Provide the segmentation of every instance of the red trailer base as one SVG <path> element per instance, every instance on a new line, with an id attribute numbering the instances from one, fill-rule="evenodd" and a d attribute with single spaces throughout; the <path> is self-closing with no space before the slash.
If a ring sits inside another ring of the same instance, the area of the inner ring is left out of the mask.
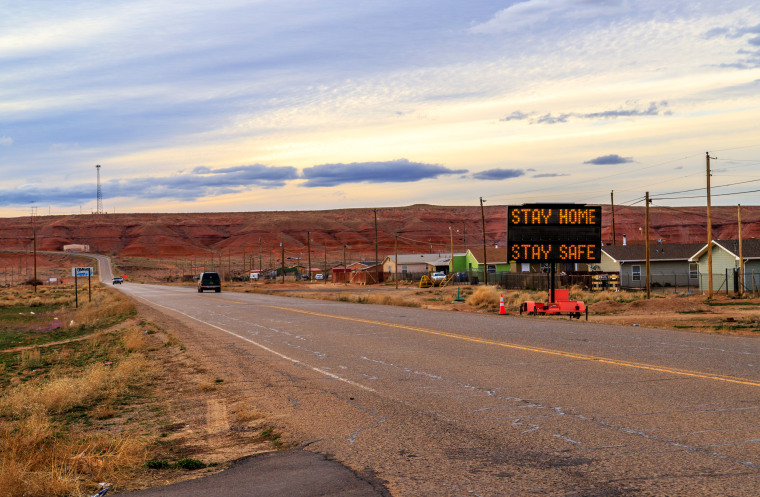
<path id="1" fill-rule="evenodd" d="M 588 309 L 583 301 L 577 301 L 569 300 L 569 289 L 557 289 L 555 292 L 555 301 L 547 303 L 539 302 L 527 301 L 522 304 L 520 308 L 520 314 L 526 313 L 533 315 L 550 315 L 567 314 L 572 318 L 580 319 L 581 314 L 585 313 L 588 320 Z M 550 295 L 548 300 L 551 300 Z"/>

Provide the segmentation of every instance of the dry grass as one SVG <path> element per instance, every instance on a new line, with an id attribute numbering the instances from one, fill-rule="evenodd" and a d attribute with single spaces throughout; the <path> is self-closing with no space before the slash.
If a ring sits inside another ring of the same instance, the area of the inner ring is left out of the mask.
<path id="1" fill-rule="evenodd" d="M 411 300 L 396 296 L 388 295 L 380 295 L 375 294 L 371 295 L 368 295 L 366 303 L 372 304 L 387 305 L 407 307 L 419 307 L 420 304 Z"/>
<path id="2" fill-rule="evenodd" d="M 0 414 L 12 419 L 24 419 L 37 413 L 54 414 L 66 412 L 76 406 L 93 404 L 101 399 L 112 398 L 124 393 L 130 385 L 147 372 L 147 365 L 144 355 L 132 354 L 114 367 L 98 364 L 92 364 L 79 376 L 55 376 L 47 380 L 31 381 L 18 386 L 5 394 L 0 400 Z"/>
<path id="3" fill-rule="evenodd" d="M 142 350 L 146 347 L 146 342 L 144 332 L 137 326 L 131 326 L 125 330 L 121 340 L 124 347 L 128 352 L 132 352 Z"/>
<path id="4" fill-rule="evenodd" d="M 364 294 L 350 294 L 342 292 L 324 291 L 326 292 L 315 292 L 311 293 L 305 292 L 293 292 L 288 295 L 300 298 L 357 303 L 362 304 L 389 305 L 393 306 L 410 307 L 420 307 L 420 303 L 408 298 L 393 295 L 368 293 Z M 251 291 L 245 290 L 249 293 L 269 293 L 255 288 Z"/>
<path id="5" fill-rule="evenodd" d="M 231 408 L 229 412 L 229 419 L 232 424 L 242 424 L 264 418 L 266 416 L 257 410 L 253 409 L 245 403 L 238 403 Z"/>
<path id="6" fill-rule="evenodd" d="M 32 369 L 40 367 L 42 363 L 41 352 L 39 348 L 35 348 L 28 350 L 23 350 L 20 355 L 20 367 L 22 370 L 27 369 Z"/>
<path id="7" fill-rule="evenodd" d="M 131 315 L 135 312 L 135 306 L 133 302 L 120 293 L 112 291 L 96 292 L 93 300 L 80 305 L 71 318 L 74 322 L 74 326 L 86 326 L 91 327 L 103 321 L 105 317 L 111 316 L 111 317 Z"/>
<path id="8" fill-rule="evenodd" d="M 467 304 L 477 308 L 484 309 L 498 308 L 500 301 L 500 294 L 498 288 L 494 286 L 483 286 L 477 288 L 472 295 L 469 296 L 466 300 Z"/>
<path id="9" fill-rule="evenodd" d="M 0 497 L 69 496 L 91 495 L 98 481 L 112 481 L 120 477 L 126 469 L 141 465 L 146 456 L 146 441 L 127 431 L 114 430 L 87 432 L 88 423 L 80 424 L 81 416 L 111 417 L 117 414 L 121 400 L 130 396 L 133 388 L 144 384 L 149 377 L 149 363 L 141 351 L 147 348 L 142 332 L 137 326 L 125 329 L 120 339 L 109 335 L 98 335 L 79 345 L 70 344 L 21 350 L 17 355 L 17 362 L 3 362 L 4 373 L 17 368 L 19 375 L 14 373 L 0 400 Z M 3 292 L 3 305 L 63 308 L 56 312 L 65 326 L 84 326 L 96 330 L 102 330 L 134 312 L 133 304 L 118 293 L 101 287 L 93 289 L 93 301 L 82 304 L 79 309 L 73 309 L 73 292 L 63 286 L 46 289 L 39 288 L 37 296 L 32 296 L 31 289 L 15 289 Z M 100 360 L 81 367 L 81 357 L 108 357 L 107 361 Z M 44 374 L 34 373 L 35 369 L 42 370 Z"/>
<path id="10" fill-rule="evenodd" d="M 0 423 L 0 452 L 3 456 L 0 466 L 0 497 L 55 496 L 90 495 L 94 482 L 111 480 L 126 467 L 135 466 L 145 460 L 145 445 L 135 436 L 104 434 L 62 438 L 55 433 L 55 429 L 47 417 L 38 412 L 18 423 Z"/>
<path id="11" fill-rule="evenodd" d="M 95 434 L 77 431 L 66 423 L 65 417 L 68 413 L 83 409 L 97 417 L 107 417 L 115 412 L 114 403 L 126 394 L 131 387 L 144 381 L 148 374 L 148 363 L 141 353 L 132 353 L 115 366 L 92 364 L 77 375 L 60 375 L 53 373 L 49 379 L 40 379 L 10 387 L 0 400 L 0 454 L 0 497 L 89 495 L 97 481 L 113 481 L 126 469 L 141 465 L 146 457 L 146 441 L 128 432 L 117 433 L 99 432 Z"/>
<path id="12" fill-rule="evenodd" d="M 215 391 L 219 389 L 219 384 L 209 381 L 203 381 L 198 384 L 199 391 L 206 392 L 206 393 Z"/>

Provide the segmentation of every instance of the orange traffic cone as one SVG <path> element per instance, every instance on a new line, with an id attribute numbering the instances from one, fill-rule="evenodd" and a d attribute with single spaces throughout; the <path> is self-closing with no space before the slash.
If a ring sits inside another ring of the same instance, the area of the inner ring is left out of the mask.
<path id="1" fill-rule="evenodd" d="M 500 294 L 500 307 L 499 314 L 502 315 L 506 314 L 505 306 L 504 303 L 503 294 Z"/>

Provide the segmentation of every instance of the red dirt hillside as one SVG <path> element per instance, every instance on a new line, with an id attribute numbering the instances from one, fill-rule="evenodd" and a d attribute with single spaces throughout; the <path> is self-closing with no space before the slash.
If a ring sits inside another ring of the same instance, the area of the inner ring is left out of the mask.
<path id="1" fill-rule="evenodd" d="M 285 245 L 286 255 L 292 256 L 305 251 L 309 232 L 313 254 L 321 254 L 327 246 L 331 259 L 340 258 L 345 244 L 352 259 L 374 259 L 375 234 L 373 208 L 344 210 L 163 214 L 118 214 L 51 216 L 35 217 L 38 250 L 58 251 L 66 244 L 88 244 L 91 251 L 122 256 L 172 257 L 207 256 L 211 253 L 258 253 L 260 242 L 263 254 L 279 253 L 281 240 Z M 399 233 L 399 251 L 418 253 L 436 252 L 447 253 L 451 250 L 450 225 L 454 230 L 454 251 L 462 251 L 465 243 L 472 248 L 482 246 L 481 214 L 480 207 L 414 206 L 377 209 L 380 258 L 394 251 L 394 234 Z M 652 207 L 650 211 L 651 239 L 669 243 L 703 241 L 706 236 L 706 211 L 704 207 Z M 32 237 L 31 218 L 0 218 L 0 250 L 30 250 Z M 615 207 L 616 243 L 621 245 L 624 233 L 629 243 L 641 243 L 644 223 L 644 207 Z M 489 245 L 504 244 L 506 236 L 506 206 L 485 207 L 487 241 Z M 732 206 L 713 207 L 713 235 L 717 238 L 735 238 L 737 234 L 737 208 Z M 742 206 L 743 238 L 760 238 L 760 206 Z M 612 243 L 612 219 L 610 205 L 603 206 L 603 239 L 606 244 Z"/>

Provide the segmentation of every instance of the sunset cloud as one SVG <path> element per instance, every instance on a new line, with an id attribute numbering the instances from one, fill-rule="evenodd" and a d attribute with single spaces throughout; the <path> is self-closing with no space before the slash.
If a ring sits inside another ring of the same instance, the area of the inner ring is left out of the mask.
<path id="1" fill-rule="evenodd" d="M 604 165 L 612 165 L 628 163 L 634 162 L 632 157 L 622 157 L 617 154 L 611 154 L 609 155 L 601 156 L 584 162 L 585 164 Z"/>
<path id="2" fill-rule="evenodd" d="M 434 179 L 442 176 L 467 173 L 465 169 L 451 169 L 439 165 L 411 162 L 406 159 L 393 160 L 395 161 L 340 164 L 326 164 L 305 168 L 302 175 L 307 181 L 302 186 L 309 187 L 329 187 L 352 183 L 398 183 L 415 182 L 425 179 Z"/>

